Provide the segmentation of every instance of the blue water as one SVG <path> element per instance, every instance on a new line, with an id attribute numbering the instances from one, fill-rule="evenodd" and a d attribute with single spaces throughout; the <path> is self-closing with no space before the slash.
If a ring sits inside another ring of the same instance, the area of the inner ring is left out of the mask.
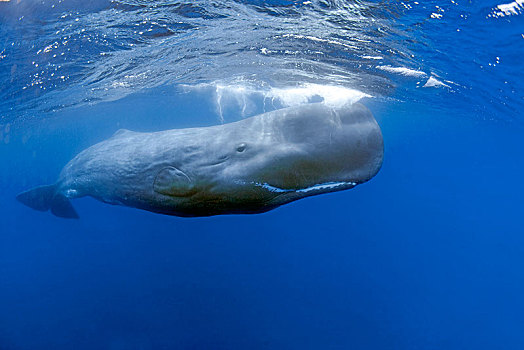
<path id="1" fill-rule="evenodd" d="M 524 349 L 524 272 L 523 185 L 524 31 L 524 3 L 517 1 L 246 1 L 48 1 L 14 0 L 0 3 L 0 298 L 0 349 Z M 63 166 L 80 151 L 111 136 L 118 128 L 145 131 L 212 125 L 229 122 L 281 107 L 323 100 L 330 103 L 358 99 L 372 110 L 381 127 L 385 144 L 384 164 L 376 178 L 351 190 L 307 198 L 259 215 L 237 215 L 190 219 L 165 216 L 82 198 L 74 201 L 80 220 L 66 220 L 29 209 L 15 200 L 16 194 L 34 186 L 54 182 Z"/>

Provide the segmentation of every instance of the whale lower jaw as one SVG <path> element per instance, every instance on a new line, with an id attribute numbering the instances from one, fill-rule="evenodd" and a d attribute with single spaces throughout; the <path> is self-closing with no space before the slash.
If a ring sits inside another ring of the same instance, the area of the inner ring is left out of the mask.
<path id="1" fill-rule="evenodd" d="M 271 196 L 266 196 L 267 200 L 258 202 L 250 205 L 245 202 L 237 203 L 216 202 L 214 206 L 209 206 L 209 203 L 199 206 L 193 205 L 190 210 L 186 210 L 182 207 L 174 206 L 170 208 L 160 206 L 144 207 L 137 208 L 167 215 L 174 215 L 182 217 L 204 217 L 220 215 L 249 214 L 257 214 L 266 212 L 272 210 L 285 204 L 311 196 L 350 189 L 360 184 L 356 182 L 331 182 L 314 185 L 303 189 L 284 189 L 264 183 L 237 181 L 237 185 L 250 185 L 263 191 Z"/>

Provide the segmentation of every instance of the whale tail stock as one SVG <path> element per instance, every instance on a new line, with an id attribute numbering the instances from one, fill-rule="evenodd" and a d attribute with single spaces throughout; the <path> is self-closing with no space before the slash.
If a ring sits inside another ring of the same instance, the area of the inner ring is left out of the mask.
<path id="1" fill-rule="evenodd" d="M 56 191 L 56 185 L 45 185 L 43 186 L 39 186 L 19 194 L 16 197 L 18 201 L 31 208 L 40 211 L 46 211 L 50 210 L 52 214 L 58 217 L 65 218 L 78 219 L 79 217 L 77 213 L 71 204 L 68 198 Z"/>

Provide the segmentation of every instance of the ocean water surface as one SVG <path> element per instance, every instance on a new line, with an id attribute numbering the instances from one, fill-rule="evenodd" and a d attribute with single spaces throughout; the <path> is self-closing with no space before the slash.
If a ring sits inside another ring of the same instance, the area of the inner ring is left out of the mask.
<path id="1" fill-rule="evenodd" d="M 524 3 L 520 1 L 350 1 L 328 0 L 294 1 L 151 1 L 5 0 L 0 3 L 0 350 L 44 349 L 524 349 L 524 185 L 521 177 L 524 170 L 524 70 Z M 152 131 L 227 123 L 279 108 L 315 102 L 337 105 L 359 101 L 370 108 L 382 129 L 385 146 L 384 165 L 375 178 L 350 190 L 307 198 L 260 215 L 233 215 L 191 219 L 165 216 L 129 208 L 107 205 L 90 198 L 73 200 L 81 219 L 65 220 L 27 208 L 14 199 L 18 193 L 38 185 L 53 183 L 64 165 L 80 151 L 111 136 L 118 129 Z"/>

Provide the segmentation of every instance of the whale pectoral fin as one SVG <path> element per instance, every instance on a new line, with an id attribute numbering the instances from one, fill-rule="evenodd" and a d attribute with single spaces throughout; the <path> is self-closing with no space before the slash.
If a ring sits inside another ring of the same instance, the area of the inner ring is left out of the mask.
<path id="1" fill-rule="evenodd" d="M 50 209 L 53 214 L 58 217 L 65 218 L 78 219 L 79 217 L 76 211 L 72 205 L 68 198 L 60 194 L 56 194 L 53 198 Z"/>
<path id="2" fill-rule="evenodd" d="M 166 167 L 160 171 L 157 175 L 155 179 L 153 188 L 155 192 L 166 195 L 171 196 L 189 196 L 195 192 L 194 185 L 192 181 L 185 173 L 178 169 L 174 167 Z"/>

